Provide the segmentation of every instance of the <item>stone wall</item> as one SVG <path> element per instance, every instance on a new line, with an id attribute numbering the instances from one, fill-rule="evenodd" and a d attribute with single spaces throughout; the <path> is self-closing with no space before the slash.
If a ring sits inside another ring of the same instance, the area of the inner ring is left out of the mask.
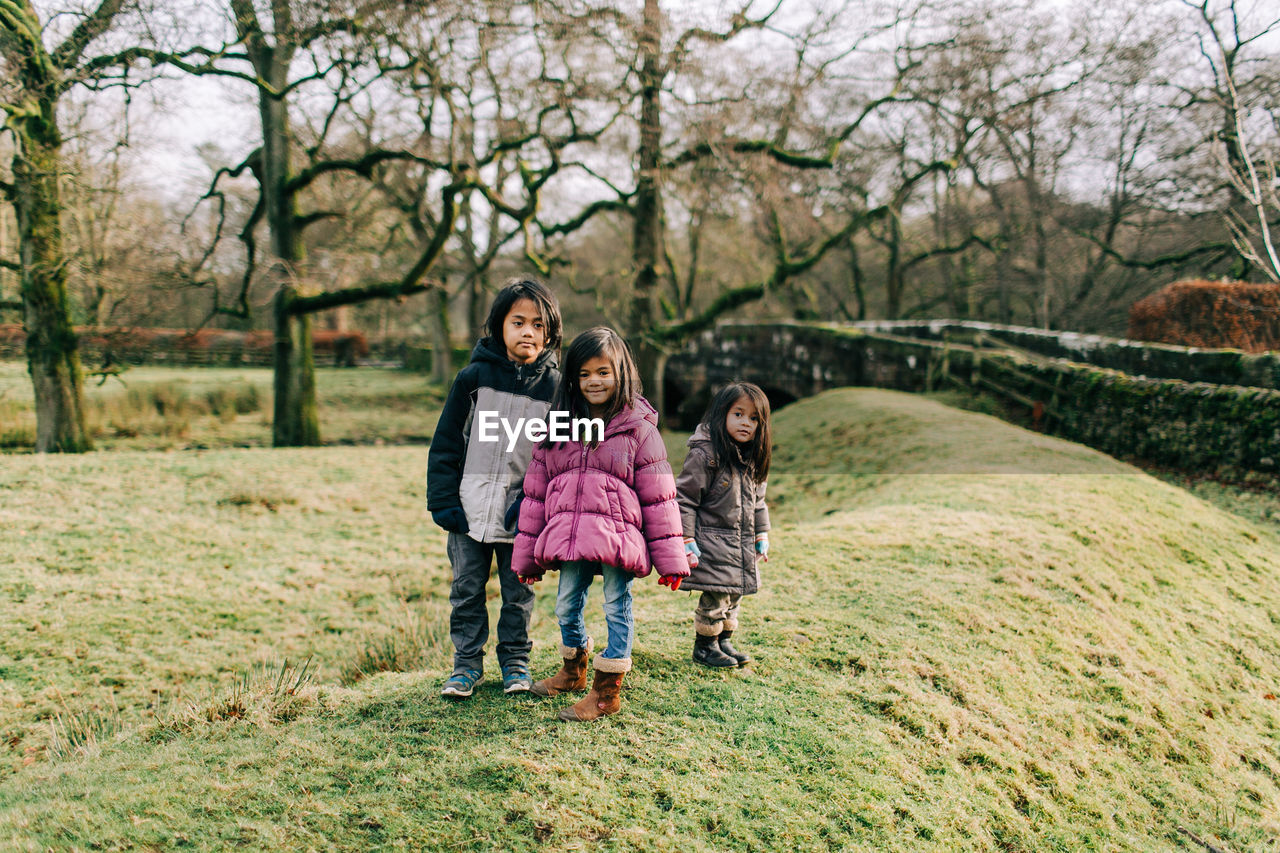
<path id="1" fill-rule="evenodd" d="M 1280 353 L 1247 353 L 1234 349 L 1203 349 L 1129 340 L 1075 332 L 1051 331 L 970 321 L 935 320 L 931 321 L 872 321 L 850 324 L 850 328 L 930 340 L 973 344 L 980 340 L 1002 343 L 1041 355 L 1117 370 L 1133 375 L 1197 382 L 1280 389 Z"/>
<path id="2" fill-rule="evenodd" d="M 1025 411 L 1043 430 L 1123 458 L 1139 459 L 1189 470 L 1275 473 L 1280 452 L 1280 390 L 1139 376 L 1064 359 L 993 350 L 944 339 L 942 335 L 887 334 L 865 324 L 859 327 L 786 324 L 726 324 L 699 337 L 683 352 L 671 357 L 667 365 L 668 419 L 688 429 L 702 414 L 713 389 L 735 379 L 757 382 L 766 390 L 775 406 L 840 385 L 862 385 L 920 392 L 958 385 L 995 394 Z"/>

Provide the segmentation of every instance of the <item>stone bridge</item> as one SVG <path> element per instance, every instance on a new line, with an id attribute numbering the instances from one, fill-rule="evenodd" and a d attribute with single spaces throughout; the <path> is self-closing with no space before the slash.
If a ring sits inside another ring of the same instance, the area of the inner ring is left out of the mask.
<path id="1" fill-rule="evenodd" d="M 728 323 L 700 335 L 682 351 L 669 357 L 664 371 L 663 416 L 672 425 L 691 430 L 703 414 L 715 390 L 735 380 L 753 382 L 764 390 L 774 409 L 834 387 L 865 384 L 919 391 L 924 385 L 924 376 L 914 377 L 918 353 L 905 352 L 900 362 L 883 351 L 883 340 L 870 347 L 867 334 L 859 329 L 832 325 L 775 323 L 762 324 Z"/>

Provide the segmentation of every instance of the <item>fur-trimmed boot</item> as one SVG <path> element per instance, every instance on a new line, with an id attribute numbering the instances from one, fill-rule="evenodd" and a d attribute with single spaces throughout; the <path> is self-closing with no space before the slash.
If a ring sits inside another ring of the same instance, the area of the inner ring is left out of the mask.
<path id="1" fill-rule="evenodd" d="M 721 652 L 727 656 L 736 660 L 738 666 L 744 665 L 752 660 L 749 654 L 736 650 L 734 646 L 730 643 L 730 639 L 733 632 L 731 629 L 723 629 L 718 638 L 718 645 Z"/>
<path id="2" fill-rule="evenodd" d="M 558 716 L 560 720 L 585 722 L 617 713 L 620 709 L 620 692 L 624 675 L 630 668 L 630 659 L 611 659 L 597 658 L 595 662 L 595 673 L 592 688 L 583 699 L 571 706 L 560 711 Z"/>
<path id="3" fill-rule="evenodd" d="M 543 697 L 551 697 L 561 693 L 579 691 L 585 689 L 588 664 L 594 641 L 588 636 L 586 647 L 576 649 L 562 645 L 561 651 L 564 662 L 561 670 L 554 676 L 534 683 L 531 689 L 534 694 Z"/>
<path id="4" fill-rule="evenodd" d="M 719 643 L 719 636 L 709 636 L 696 632 L 692 658 L 695 662 L 709 667 L 722 668 L 737 667 L 739 663 L 736 659 L 725 654 L 721 649 Z"/>

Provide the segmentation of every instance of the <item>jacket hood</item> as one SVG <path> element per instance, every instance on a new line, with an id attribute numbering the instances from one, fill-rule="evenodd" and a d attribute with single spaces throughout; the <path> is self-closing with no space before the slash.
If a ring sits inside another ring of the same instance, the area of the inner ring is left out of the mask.
<path id="1" fill-rule="evenodd" d="M 486 362 L 499 366 L 507 365 L 514 369 L 521 369 L 535 373 L 557 366 L 558 361 L 555 351 L 546 348 L 531 364 L 518 364 L 510 359 L 507 354 L 504 345 L 491 337 L 487 336 L 480 339 L 473 349 L 471 356 L 471 363 Z"/>
<path id="2" fill-rule="evenodd" d="M 699 444 L 704 444 L 710 446 L 711 438 L 708 430 L 705 424 L 700 422 L 693 433 L 687 441 L 687 446 L 691 448 Z"/>
<path id="3" fill-rule="evenodd" d="M 624 408 L 607 424 L 604 435 L 608 436 L 635 427 L 646 421 L 656 427 L 658 423 L 658 414 L 656 410 L 643 396 L 637 395 L 632 405 Z"/>

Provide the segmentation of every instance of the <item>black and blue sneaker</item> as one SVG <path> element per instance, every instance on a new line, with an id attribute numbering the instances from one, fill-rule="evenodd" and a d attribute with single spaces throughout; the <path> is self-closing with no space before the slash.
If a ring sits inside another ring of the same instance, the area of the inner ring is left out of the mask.
<path id="1" fill-rule="evenodd" d="M 513 662 L 502 666 L 503 676 L 504 693 L 509 694 L 527 692 L 532 690 L 532 681 L 528 665 L 522 662 Z"/>
<path id="2" fill-rule="evenodd" d="M 458 700 L 470 698 L 475 688 L 483 679 L 483 675 L 479 670 L 467 669 L 460 672 L 456 672 L 450 676 L 443 686 L 441 693 L 442 697 Z"/>

